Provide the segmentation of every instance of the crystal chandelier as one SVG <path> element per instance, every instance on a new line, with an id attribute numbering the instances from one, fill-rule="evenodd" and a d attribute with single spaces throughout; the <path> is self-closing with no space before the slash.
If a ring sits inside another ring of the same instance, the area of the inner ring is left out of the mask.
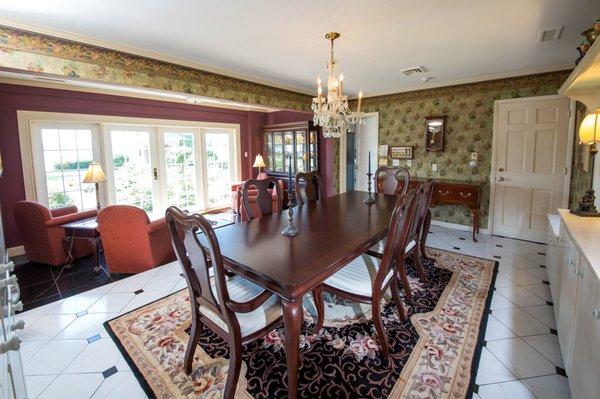
<path id="1" fill-rule="evenodd" d="M 312 107 L 314 114 L 313 120 L 314 124 L 322 126 L 323 136 L 326 138 L 340 138 L 342 134 L 347 130 L 347 124 L 365 123 L 364 119 L 364 115 L 360 113 L 362 97 L 362 91 L 359 92 L 358 104 L 356 113 L 351 112 L 348 105 L 348 96 L 343 94 L 343 82 L 344 78 L 343 74 L 339 73 L 337 62 L 334 58 L 334 40 L 341 36 L 336 32 L 330 32 L 325 35 L 326 39 L 330 40 L 330 57 L 327 64 L 328 75 L 327 88 L 327 95 L 323 97 L 323 91 L 320 76 L 317 80 L 317 97 L 313 98 Z"/>

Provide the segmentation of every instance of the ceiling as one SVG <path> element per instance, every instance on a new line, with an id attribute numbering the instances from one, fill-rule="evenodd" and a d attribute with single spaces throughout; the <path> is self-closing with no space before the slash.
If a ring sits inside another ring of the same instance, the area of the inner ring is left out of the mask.
<path id="1" fill-rule="evenodd" d="M 595 16 L 600 16 L 600 0 L 435 0 L 423 1 L 305 0 L 301 2 L 274 0 L 227 0 L 219 1 L 197 0 L 18 0 L 0 0 L 1 23 L 106 46 L 128 46 L 128 50 L 201 67 L 229 75 L 309 93 L 316 92 L 316 75 L 325 78 L 328 42 L 323 35 L 330 30 L 339 31 L 343 35 L 336 42 L 335 53 L 345 77 L 344 88 L 352 96 L 362 89 L 367 96 L 566 68 L 573 65 L 581 32 L 591 26 Z M 565 25 L 559 41 L 537 43 L 539 30 Z M 421 65 L 428 69 L 429 82 L 423 83 L 419 76 L 404 76 L 400 70 Z"/>

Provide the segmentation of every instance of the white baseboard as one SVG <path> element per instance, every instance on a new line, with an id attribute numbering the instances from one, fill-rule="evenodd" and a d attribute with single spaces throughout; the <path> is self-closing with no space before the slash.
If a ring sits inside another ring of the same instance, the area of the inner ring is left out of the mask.
<path id="1" fill-rule="evenodd" d="M 463 225 L 435 220 L 431 220 L 431 225 L 432 225 L 449 228 L 458 230 L 467 231 L 472 231 L 472 226 Z M 487 229 L 480 228 L 480 234 L 490 234 L 489 230 Z"/>
<path id="2" fill-rule="evenodd" d="M 7 249 L 7 253 L 9 257 L 11 257 L 25 255 L 25 253 L 24 246 L 18 246 L 16 247 L 12 247 Z"/>

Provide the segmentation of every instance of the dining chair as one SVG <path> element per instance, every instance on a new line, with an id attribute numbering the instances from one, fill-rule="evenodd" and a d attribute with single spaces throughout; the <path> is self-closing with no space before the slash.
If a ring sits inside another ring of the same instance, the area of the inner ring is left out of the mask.
<path id="1" fill-rule="evenodd" d="M 403 258 L 399 258 L 395 255 L 406 243 L 414 215 L 414 209 L 416 205 L 414 191 L 412 191 L 405 196 L 398 196 L 391 219 L 388 232 L 388 238 L 381 259 L 365 254 L 354 259 L 344 267 L 322 283 L 322 290 L 353 301 L 371 304 L 373 320 L 383 353 L 387 356 L 389 355 L 389 345 L 381 316 L 381 300 L 384 293 L 390 288 L 392 297 L 396 307 L 400 320 L 406 320 L 406 313 L 399 295 L 397 275 L 397 262 L 403 262 Z M 314 298 L 318 304 L 318 325 L 322 325 L 323 317 L 323 295 Z"/>
<path id="2" fill-rule="evenodd" d="M 375 180 L 376 193 L 381 193 L 393 195 L 404 195 L 408 192 L 410 181 L 410 173 L 407 168 L 397 167 L 391 167 L 383 166 L 377 168 L 374 176 Z M 399 178 L 403 174 L 403 183 L 401 186 Z M 383 172 L 384 176 L 380 183 L 380 177 Z"/>
<path id="3" fill-rule="evenodd" d="M 314 202 L 325 198 L 322 178 L 318 171 L 314 171 L 310 172 L 301 172 L 297 173 L 295 178 L 296 194 L 296 199 L 300 205 L 311 202 Z"/>
<path id="4" fill-rule="evenodd" d="M 283 199 L 283 192 L 275 177 L 268 177 L 264 179 L 252 179 L 245 181 L 242 187 L 242 203 L 247 216 L 249 220 L 274 213 L 281 212 Z M 248 195 L 253 188 L 256 192 L 256 195 Z M 273 195 L 276 195 L 277 201 L 273 202 Z M 269 191 L 272 186 L 273 190 Z"/>
<path id="5" fill-rule="evenodd" d="M 226 277 L 218 241 L 210 222 L 201 215 L 187 213 L 171 205 L 166 212 L 166 218 L 171 235 L 172 243 L 180 263 L 184 271 L 190 296 L 192 324 L 184 359 L 184 367 L 187 374 L 191 373 L 194 354 L 204 325 L 228 342 L 230 353 L 228 373 L 223 397 L 229 399 L 234 398 L 242 360 L 242 345 L 263 337 L 275 328 L 282 320 L 282 312 L 279 299 L 271 293 L 238 275 Z M 210 278 L 211 266 L 214 277 Z"/>
<path id="6" fill-rule="evenodd" d="M 418 244 L 416 249 L 418 261 L 418 267 L 423 274 L 422 277 L 426 282 L 426 275 L 423 270 L 421 259 L 432 260 L 426 254 L 425 248 L 431 222 L 431 212 L 429 207 L 433 195 L 434 185 L 433 180 L 428 180 L 421 185 L 423 191 L 421 201 L 416 212 L 417 212 L 416 219 L 417 225 L 413 238 Z"/>

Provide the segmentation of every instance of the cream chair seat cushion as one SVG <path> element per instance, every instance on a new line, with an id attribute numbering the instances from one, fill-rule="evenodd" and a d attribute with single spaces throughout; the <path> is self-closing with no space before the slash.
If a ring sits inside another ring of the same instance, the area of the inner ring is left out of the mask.
<path id="1" fill-rule="evenodd" d="M 282 313 L 280 304 L 278 299 L 274 294 L 270 298 L 254 311 L 247 313 L 236 313 L 240 328 L 241 336 L 244 337 L 253 333 L 275 321 Z M 226 278 L 230 299 L 237 302 L 247 302 L 261 294 L 264 289 L 248 280 L 240 276 L 235 276 Z M 228 331 L 228 326 L 219 315 L 201 304 L 200 312 L 226 331 Z M 212 283 L 213 293 L 218 302 L 215 284 L 213 278 Z"/>
<path id="2" fill-rule="evenodd" d="M 383 239 L 369 249 L 372 251 L 377 252 L 382 254 L 386 243 L 386 239 Z M 406 247 L 405 252 L 407 252 L 411 250 L 416 244 L 417 243 L 413 240 L 408 243 Z"/>
<path id="3" fill-rule="evenodd" d="M 352 261 L 325 281 L 325 284 L 343 291 L 368 297 L 372 297 L 372 287 L 380 266 L 381 260 L 373 256 L 363 254 Z M 383 286 L 393 277 L 393 270 L 390 270 L 388 274 L 384 279 Z"/>

